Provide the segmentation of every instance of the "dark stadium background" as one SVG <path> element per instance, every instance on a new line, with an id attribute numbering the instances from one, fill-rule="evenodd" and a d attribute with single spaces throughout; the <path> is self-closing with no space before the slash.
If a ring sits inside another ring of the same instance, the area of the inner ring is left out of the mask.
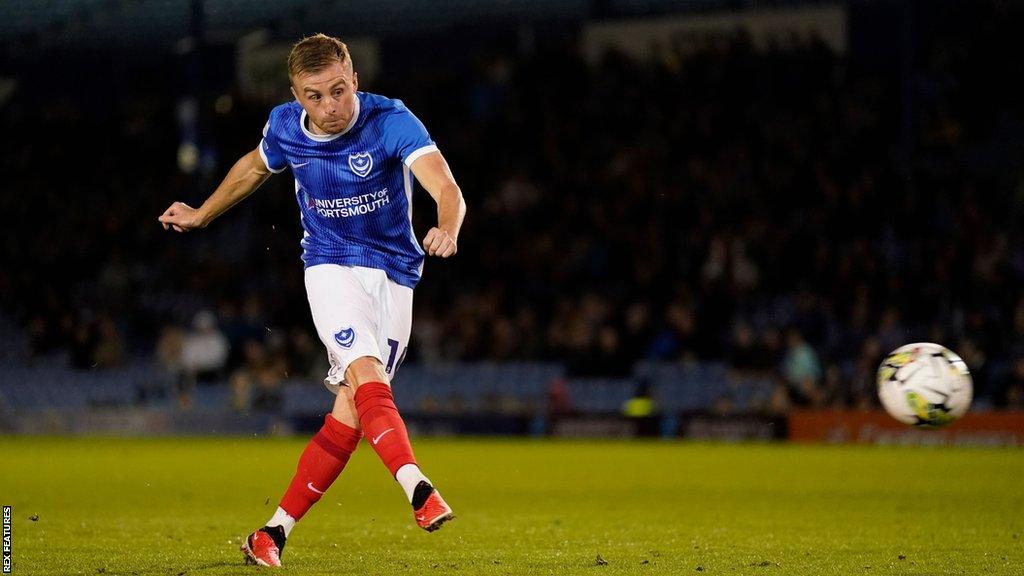
<path id="1" fill-rule="evenodd" d="M 1021 6 L 1013 2 L 893 1 L 804 2 L 621 0 L 395 2 L 64 0 L 5 3 L 0 28 L 0 161 L 2 168 L 0 302 L 0 428 L 9 432 L 117 432 L 121 433 L 305 431 L 331 401 L 320 385 L 327 363 L 310 321 L 302 280 L 299 225 L 290 173 L 278 176 L 206 230 L 183 236 L 162 231 L 155 218 L 175 199 L 199 205 L 236 158 L 256 145 L 270 108 L 288 98 L 284 62 L 289 45 L 307 33 L 326 32 L 351 42 L 362 89 L 402 99 L 424 122 L 452 165 L 470 208 L 456 259 L 429 262 L 417 292 L 412 345 L 395 383 L 399 404 L 419 432 L 785 437 L 794 414 L 854 415 L 878 409 L 873 373 L 884 353 L 907 342 L 941 342 L 963 355 L 975 378 L 974 415 L 1024 409 L 1024 204 Z M 638 23 L 626 44 L 650 49 L 646 58 L 597 41 L 595 31 Z M 657 42 L 644 38 L 658 25 L 721 18 L 727 22 L 676 32 Z M 433 203 L 420 190 L 414 213 L 419 237 L 434 219 Z M 797 14 L 792 25 L 772 26 L 765 14 Z M 1019 418 L 1009 425 L 1014 443 L 1023 441 Z M 205 364 L 182 350 L 211 352 Z"/>

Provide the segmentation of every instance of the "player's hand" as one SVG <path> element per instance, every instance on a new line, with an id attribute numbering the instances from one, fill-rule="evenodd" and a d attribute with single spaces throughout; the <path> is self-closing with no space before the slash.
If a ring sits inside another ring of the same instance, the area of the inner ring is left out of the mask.
<path id="1" fill-rule="evenodd" d="M 187 232 L 191 230 L 206 227 L 201 222 L 198 216 L 198 210 L 187 205 L 181 202 L 174 202 L 158 219 L 165 230 L 172 229 L 178 232 Z"/>
<path id="2" fill-rule="evenodd" d="M 427 233 L 423 240 L 423 246 L 428 255 L 433 256 L 437 256 L 443 258 L 447 258 L 457 253 L 457 242 L 449 233 L 436 227 L 432 227 Z"/>

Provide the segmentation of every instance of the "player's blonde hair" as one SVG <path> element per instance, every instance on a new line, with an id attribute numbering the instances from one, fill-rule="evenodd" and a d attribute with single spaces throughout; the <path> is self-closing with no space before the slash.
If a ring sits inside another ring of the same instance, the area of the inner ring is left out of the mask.
<path id="1" fill-rule="evenodd" d="M 351 67 L 351 57 L 346 44 L 337 38 L 319 33 L 302 39 L 293 46 L 288 58 L 288 69 L 289 77 L 294 78 L 301 74 L 316 73 L 336 62 L 344 64 L 348 62 Z"/>

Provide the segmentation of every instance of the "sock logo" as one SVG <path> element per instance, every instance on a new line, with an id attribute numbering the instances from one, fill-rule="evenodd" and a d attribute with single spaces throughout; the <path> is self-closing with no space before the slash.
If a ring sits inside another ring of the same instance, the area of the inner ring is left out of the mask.
<path id="1" fill-rule="evenodd" d="M 318 494 L 324 494 L 324 491 L 321 491 L 314 487 L 314 485 L 310 482 L 308 483 L 307 484 L 307 488 L 308 488 L 312 491 Z"/>
<path id="2" fill-rule="evenodd" d="M 338 345 L 346 349 L 351 348 L 355 341 L 356 337 L 354 330 L 351 326 L 346 328 L 343 328 L 338 332 L 334 334 L 334 338 Z"/>
<path id="3" fill-rule="evenodd" d="M 374 438 L 372 440 L 373 445 L 377 445 L 382 438 L 388 433 L 394 430 L 394 428 L 390 428 L 384 431 Z"/>

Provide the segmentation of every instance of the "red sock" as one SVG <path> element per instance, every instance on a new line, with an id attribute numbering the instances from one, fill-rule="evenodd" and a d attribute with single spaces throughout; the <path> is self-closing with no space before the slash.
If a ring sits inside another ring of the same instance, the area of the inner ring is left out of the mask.
<path id="1" fill-rule="evenodd" d="M 313 437 L 300 456 L 296 472 L 279 505 L 294 519 L 298 521 L 332 484 L 344 468 L 353 452 L 357 447 L 362 433 L 342 423 L 327 413 L 322 427 Z"/>
<path id="2" fill-rule="evenodd" d="M 363 432 L 367 440 L 393 476 L 401 466 L 416 462 L 409 440 L 406 427 L 394 403 L 391 388 L 386 384 L 379 382 L 369 382 L 360 386 L 355 392 L 355 405 Z"/>

